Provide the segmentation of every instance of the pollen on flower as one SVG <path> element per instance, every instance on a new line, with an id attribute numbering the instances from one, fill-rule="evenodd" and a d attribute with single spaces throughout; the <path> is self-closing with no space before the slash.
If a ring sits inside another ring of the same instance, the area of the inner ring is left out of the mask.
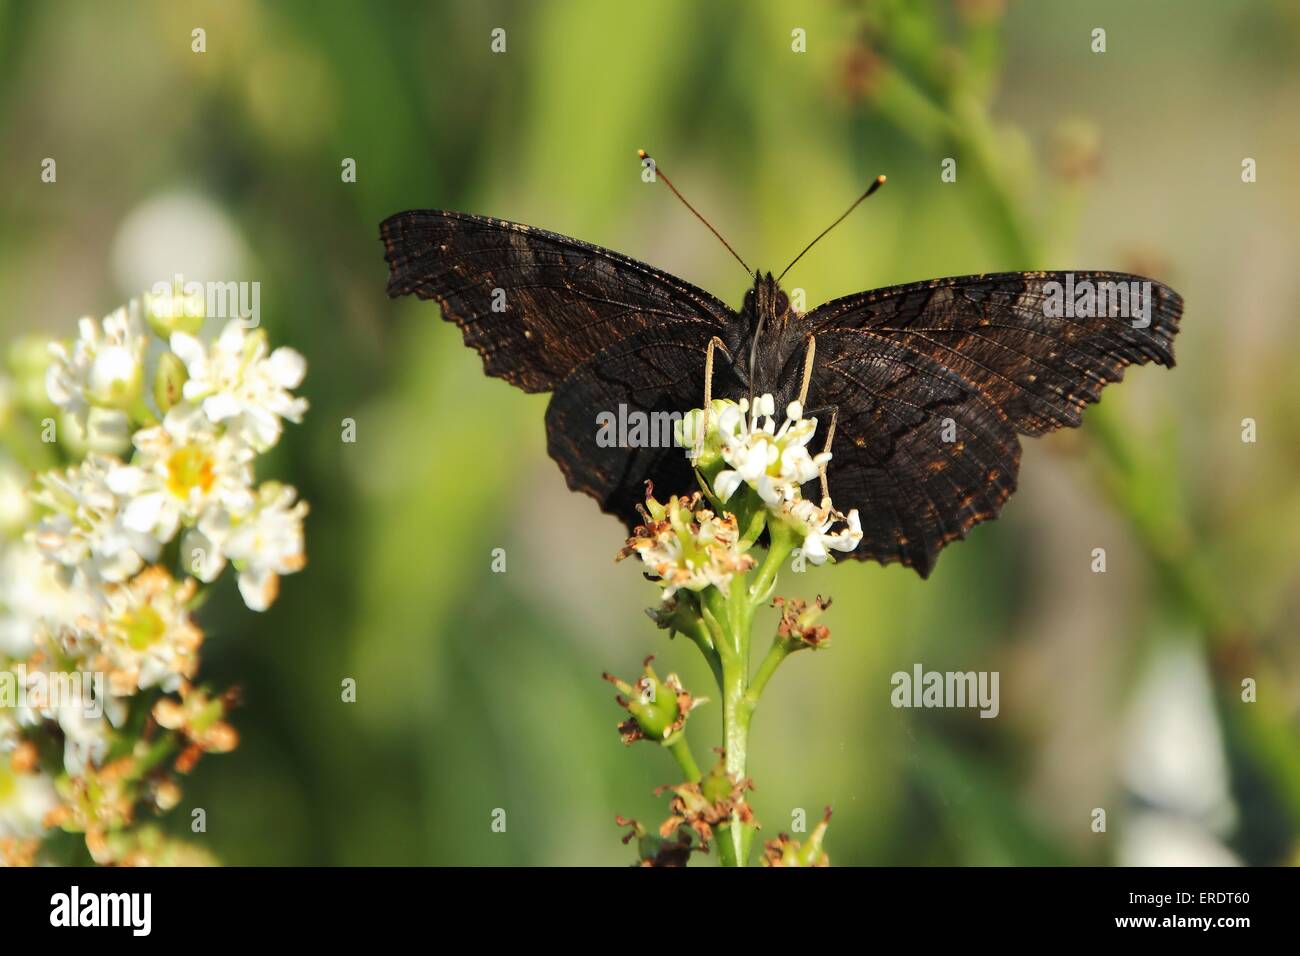
<path id="1" fill-rule="evenodd" d="M 117 696 L 126 696 L 155 684 L 166 691 L 176 691 L 183 681 L 193 677 L 198 667 L 198 650 L 202 642 L 202 633 L 193 622 L 186 607 L 198 587 L 193 578 L 178 583 L 165 568 L 153 566 L 140 573 L 129 582 L 106 593 L 102 623 L 97 626 L 102 644 L 96 664 L 108 672 L 110 691 Z"/>
<path id="2" fill-rule="evenodd" d="M 202 449 L 194 446 L 185 446 L 172 453 L 166 460 L 166 486 L 173 495 L 184 500 L 189 498 L 192 491 L 196 490 L 202 495 L 206 495 L 212 488 L 215 482 L 216 474 L 213 457 Z"/>
<path id="3" fill-rule="evenodd" d="M 746 572 L 754 566 L 754 557 L 739 549 L 739 534 L 735 517 L 729 514 L 719 516 L 702 505 L 702 494 L 672 497 L 663 505 L 652 497 L 652 489 L 648 482 L 646 505 L 640 508 L 644 523 L 637 527 L 618 556 L 618 560 L 636 553 L 662 583 L 664 600 L 669 600 L 680 589 L 700 592 L 710 586 L 726 588 L 735 574 Z"/>
<path id="4" fill-rule="evenodd" d="M 795 648 L 805 646 L 814 649 L 824 648 L 829 645 L 830 632 L 828 627 L 817 623 L 820 616 L 830 605 L 831 601 L 818 595 L 812 607 L 809 607 L 806 601 L 799 599 L 774 598 L 772 604 L 782 612 L 778 628 L 779 637 Z"/>

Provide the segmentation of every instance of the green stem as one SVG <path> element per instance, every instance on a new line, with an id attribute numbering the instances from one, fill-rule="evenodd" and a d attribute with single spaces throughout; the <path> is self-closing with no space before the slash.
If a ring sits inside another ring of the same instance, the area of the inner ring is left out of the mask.
<path id="1" fill-rule="evenodd" d="M 746 700 L 751 711 L 755 708 L 767 684 L 781 663 L 792 651 L 788 643 L 778 637 L 772 644 L 751 681 L 746 694 Z"/>
<path id="2" fill-rule="evenodd" d="M 770 543 L 768 551 L 756 574 L 754 583 L 749 590 L 751 605 L 764 602 L 775 583 L 776 577 L 783 563 L 788 559 L 797 543 L 797 534 L 782 521 L 773 521 L 768 524 Z"/>
<path id="3" fill-rule="evenodd" d="M 720 691 L 723 687 L 723 676 L 719 654 L 703 618 L 696 618 L 689 630 L 683 632 L 699 647 L 709 666 Z"/>
<path id="4" fill-rule="evenodd" d="M 691 783 L 699 783 L 702 777 L 684 734 L 679 732 L 675 740 L 666 746 L 677 762 L 687 781 Z"/>
<path id="5" fill-rule="evenodd" d="M 724 767 L 730 778 L 738 782 L 746 776 L 747 746 L 752 709 L 747 700 L 750 633 L 753 609 L 749 596 L 752 590 L 747 587 L 747 575 L 736 575 L 719 616 L 725 632 L 725 638 L 719 645 L 722 670 Z M 721 829 L 720 838 L 723 845 L 719 852 L 725 866 L 746 866 L 751 832 L 734 814 L 731 822 Z"/>
<path id="6" fill-rule="evenodd" d="M 723 732 L 726 772 L 734 780 L 744 779 L 747 757 L 747 743 L 752 710 L 746 699 L 746 677 L 744 664 L 737 660 L 723 661 Z M 731 821 L 720 834 L 723 845 L 720 851 L 724 865 L 745 866 L 747 862 L 747 840 L 744 826 L 734 814 Z"/>
<path id="7" fill-rule="evenodd" d="M 133 775 L 135 779 L 141 779 L 170 756 L 177 748 L 177 742 L 174 735 L 168 734 L 157 739 L 142 757 L 138 758 L 133 768 Z"/>

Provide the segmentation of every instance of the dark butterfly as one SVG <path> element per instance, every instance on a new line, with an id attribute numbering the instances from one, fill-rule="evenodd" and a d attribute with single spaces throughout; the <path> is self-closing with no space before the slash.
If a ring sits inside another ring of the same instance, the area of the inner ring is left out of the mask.
<path id="1" fill-rule="evenodd" d="M 943 546 L 996 515 L 1017 484 L 1021 434 L 1032 436 L 1080 423 L 1082 410 L 1130 364 L 1174 365 L 1172 342 L 1182 310 L 1182 298 L 1163 284 L 1128 274 L 1104 272 L 1023 272 L 943 278 L 857 293 L 799 314 L 771 274 L 756 273 L 739 313 L 700 288 L 636 260 L 562 235 L 507 221 L 446 211 L 408 211 L 392 216 L 380 225 L 390 271 L 387 293 L 435 299 L 483 359 L 485 371 L 530 392 L 553 392 L 546 414 L 548 449 L 573 489 L 585 492 L 633 528 L 647 478 L 664 493 L 683 493 L 694 483 L 691 462 L 680 447 L 604 447 L 597 439 L 596 415 L 622 406 L 645 415 L 701 407 L 708 363 L 714 397 L 735 398 L 771 392 L 779 410 L 806 389 L 808 413 L 834 422 L 828 484 L 838 510 L 859 509 L 864 539 L 848 557 L 904 563 L 926 578 Z M 1124 290 L 1147 290 L 1141 320 L 1114 315 L 1121 282 Z M 1091 290 L 1094 317 L 1076 316 Z M 1102 283 L 1109 291 L 1107 307 L 1095 308 Z"/>

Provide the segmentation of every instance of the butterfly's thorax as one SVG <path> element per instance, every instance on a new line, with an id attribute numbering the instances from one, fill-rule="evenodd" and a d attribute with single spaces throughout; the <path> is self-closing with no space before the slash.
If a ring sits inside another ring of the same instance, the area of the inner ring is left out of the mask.
<path id="1" fill-rule="evenodd" d="M 734 330 L 727 343 L 732 374 L 719 383 L 723 387 L 714 391 L 720 396 L 737 399 L 752 394 L 771 393 L 781 406 L 798 396 L 807 336 L 802 316 L 791 307 L 789 298 L 769 274 L 756 274 L 754 287 L 747 292 Z"/>

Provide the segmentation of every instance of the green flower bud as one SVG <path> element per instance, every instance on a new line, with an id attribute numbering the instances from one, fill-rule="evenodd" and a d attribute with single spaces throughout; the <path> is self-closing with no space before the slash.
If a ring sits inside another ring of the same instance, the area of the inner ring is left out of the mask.
<path id="1" fill-rule="evenodd" d="M 700 793 L 710 803 L 716 804 L 732 797 L 735 785 L 725 766 L 725 758 L 720 757 L 711 769 L 700 781 Z"/>
<path id="2" fill-rule="evenodd" d="M 769 841 L 765 844 L 762 862 L 764 866 L 783 867 L 829 867 L 829 859 L 823 848 L 823 843 L 831 815 L 831 809 L 828 805 L 825 810 L 824 816 L 804 843 L 792 840 L 785 834 L 779 834 L 777 839 Z"/>
<path id="3" fill-rule="evenodd" d="M 615 700 L 630 713 L 631 717 L 618 725 L 624 744 L 630 744 L 641 739 L 649 739 L 665 745 L 675 742 L 684 727 L 688 714 L 704 700 L 694 699 L 683 687 L 676 674 L 671 674 L 662 682 L 651 667 L 652 655 L 644 661 L 644 675 L 633 684 L 629 684 L 607 673 L 601 676 L 617 687 L 621 694 Z"/>
<path id="4" fill-rule="evenodd" d="M 677 445 L 687 454 L 694 457 L 694 467 L 711 480 L 724 464 L 721 453 L 722 441 L 717 425 L 722 410 L 730 403 L 717 398 L 711 403 L 706 429 L 703 409 L 692 409 L 674 424 L 674 434 Z M 698 448 L 698 458 L 694 456 Z M 704 434 L 701 441 L 701 430 Z"/>
<path id="5" fill-rule="evenodd" d="M 165 413 L 181 400 L 183 386 L 188 378 L 186 367 L 179 357 L 171 352 L 166 352 L 160 357 L 153 384 L 153 397 L 160 412 Z"/>

